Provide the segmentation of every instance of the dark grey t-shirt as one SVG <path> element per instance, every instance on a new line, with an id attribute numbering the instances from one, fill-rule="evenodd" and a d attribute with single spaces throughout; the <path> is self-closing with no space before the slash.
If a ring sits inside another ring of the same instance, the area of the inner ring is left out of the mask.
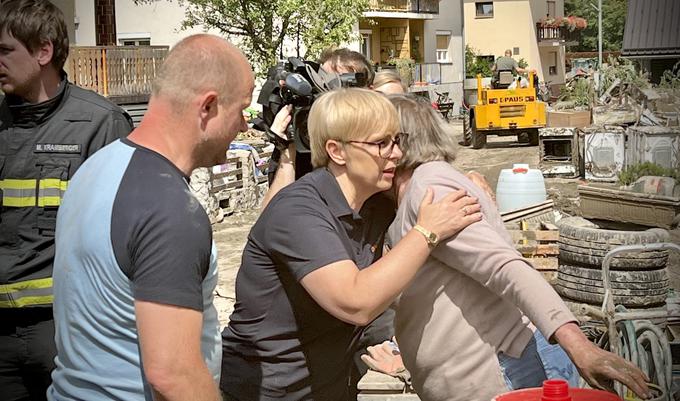
<path id="1" fill-rule="evenodd" d="M 385 231 L 394 216 L 394 207 L 381 193 L 369 199 L 359 213 L 355 213 L 349 206 L 332 174 L 327 169 L 317 169 L 284 189 L 275 196 L 251 230 L 236 281 L 236 304 L 228 326 L 223 331 L 223 358 L 221 386 L 228 395 L 243 401 L 268 400 L 347 400 L 349 394 L 348 377 L 353 366 L 352 357 L 362 328 L 342 322 L 327 312 L 313 300 L 299 282 L 304 276 L 317 269 L 341 260 L 352 260 L 361 268 L 369 266 L 380 256 Z"/>
<path id="2" fill-rule="evenodd" d="M 517 74 L 518 62 L 511 57 L 503 56 L 497 59 L 495 63 L 496 67 L 496 71 L 511 70 L 513 74 Z"/>
<path id="3" fill-rule="evenodd" d="M 203 311 L 202 283 L 208 271 L 212 247 L 212 231 L 208 217 L 198 202 L 190 192 L 187 185 L 187 177 L 169 161 L 159 154 L 137 145 L 123 138 L 122 142 L 137 149 L 130 160 L 125 174 L 122 179 L 113 205 L 111 224 L 111 238 L 114 254 L 121 269 L 130 280 L 134 299 L 172 305 Z"/>

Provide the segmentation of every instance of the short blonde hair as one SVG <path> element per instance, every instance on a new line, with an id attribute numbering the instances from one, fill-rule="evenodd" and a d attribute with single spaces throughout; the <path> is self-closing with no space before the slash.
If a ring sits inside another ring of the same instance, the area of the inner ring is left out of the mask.
<path id="1" fill-rule="evenodd" d="M 392 83 L 396 83 L 402 86 L 405 93 L 406 89 L 401 78 L 401 77 L 397 71 L 392 69 L 387 69 L 376 72 L 373 84 L 373 89 L 376 90 L 380 87 L 387 84 Z"/>
<path id="2" fill-rule="evenodd" d="M 409 94 L 395 94 L 388 97 L 397 110 L 402 132 L 406 133 L 400 144 L 403 155 L 399 162 L 399 170 L 412 170 L 424 163 L 431 161 L 445 161 L 450 163 L 454 161 L 457 147 L 452 127 L 444 121 L 440 113 L 434 109 L 430 103 L 425 98 Z"/>
<path id="3" fill-rule="evenodd" d="M 399 128 L 397 113 L 394 107 L 384 95 L 367 89 L 359 88 L 342 88 L 325 93 L 313 103 L 308 119 L 308 130 L 310 139 L 311 161 L 314 168 L 327 166 L 330 162 L 325 146 L 328 140 L 346 141 L 353 140 L 361 140 L 373 134 L 382 132 L 391 133 L 396 133 Z"/>

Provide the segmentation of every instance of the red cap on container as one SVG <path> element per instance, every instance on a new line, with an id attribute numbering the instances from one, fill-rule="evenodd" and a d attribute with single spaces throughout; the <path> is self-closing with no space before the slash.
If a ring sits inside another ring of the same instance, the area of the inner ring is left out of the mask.
<path id="1" fill-rule="evenodd" d="M 547 380 L 543 382 L 541 401 L 571 401 L 572 399 L 569 394 L 569 387 L 567 381 L 563 380 Z"/>
<path id="2" fill-rule="evenodd" d="M 575 388 L 569 388 L 567 382 L 563 380 L 548 380 L 543 383 L 543 388 L 532 388 L 512 391 L 507 393 L 496 396 L 492 401 L 624 401 L 615 394 L 599 390 Z"/>

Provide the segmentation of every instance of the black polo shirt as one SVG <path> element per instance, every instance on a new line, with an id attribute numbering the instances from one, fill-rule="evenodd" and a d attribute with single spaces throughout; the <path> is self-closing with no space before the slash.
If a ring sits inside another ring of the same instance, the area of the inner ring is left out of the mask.
<path id="1" fill-rule="evenodd" d="M 243 401 L 268 400 L 347 400 L 349 392 L 348 379 L 352 364 L 352 355 L 362 329 L 338 320 L 316 303 L 299 282 L 304 276 L 317 269 L 341 260 L 353 260 L 359 268 L 369 266 L 380 256 L 385 231 L 395 215 L 391 201 L 379 194 L 368 200 L 359 213 L 355 213 L 348 204 L 334 176 L 326 169 L 317 169 L 282 190 L 271 201 L 251 230 L 236 281 L 236 304 L 228 326 L 223 331 L 223 357 L 221 387 L 230 396 Z"/>

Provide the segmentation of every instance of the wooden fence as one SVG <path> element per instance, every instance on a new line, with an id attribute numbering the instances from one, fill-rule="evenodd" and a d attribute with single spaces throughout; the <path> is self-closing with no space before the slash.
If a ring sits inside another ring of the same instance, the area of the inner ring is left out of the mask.
<path id="1" fill-rule="evenodd" d="M 65 67 L 71 81 L 77 85 L 108 97 L 123 97 L 148 96 L 151 92 L 153 80 L 168 52 L 168 46 L 72 46 Z"/>

